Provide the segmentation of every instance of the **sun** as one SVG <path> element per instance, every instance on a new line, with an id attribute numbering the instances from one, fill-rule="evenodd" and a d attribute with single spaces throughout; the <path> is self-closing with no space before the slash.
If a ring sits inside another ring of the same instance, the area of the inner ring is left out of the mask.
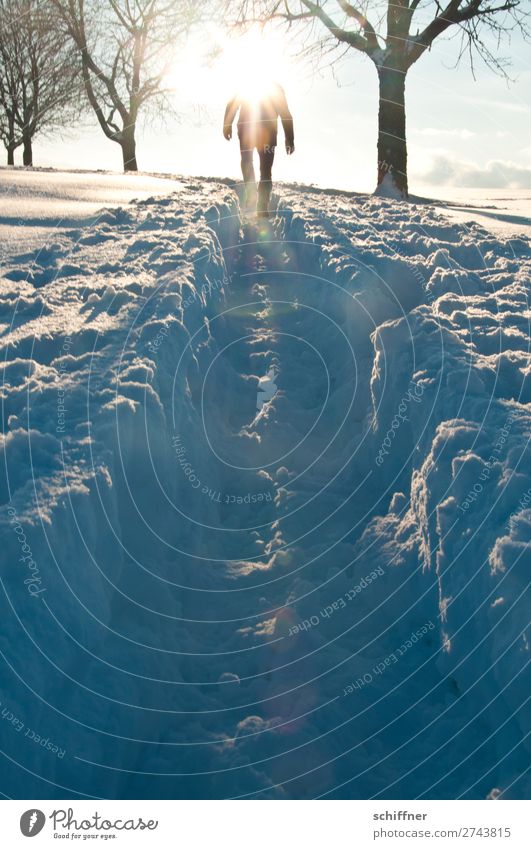
<path id="1" fill-rule="evenodd" d="M 198 104 L 212 105 L 221 102 L 225 102 L 234 95 L 240 95 L 248 99 L 261 97 L 276 83 L 287 86 L 296 76 L 296 68 L 290 59 L 285 37 L 271 29 L 265 30 L 256 26 L 239 35 L 226 34 L 221 31 L 211 31 L 206 39 L 198 43 L 189 43 L 168 76 L 168 87 L 174 90 L 176 100 L 189 99 Z"/>
<path id="2" fill-rule="evenodd" d="M 228 93 L 236 93 L 248 99 L 253 97 L 258 99 L 269 91 L 273 84 L 291 75 L 291 70 L 286 59 L 286 51 L 282 39 L 271 32 L 267 33 L 257 27 L 250 30 L 236 39 L 226 39 L 217 69 L 220 75 L 220 82 Z"/>

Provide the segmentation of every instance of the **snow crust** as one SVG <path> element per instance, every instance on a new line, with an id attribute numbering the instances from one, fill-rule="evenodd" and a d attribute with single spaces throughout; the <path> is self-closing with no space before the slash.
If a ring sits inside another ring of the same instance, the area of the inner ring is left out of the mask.
<path id="1" fill-rule="evenodd" d="M 40 249 L 8 259 L 0 280 L 3 439 L 1 544 L 4 558 L 1 652 L 6 664 L 1 698 L 7 793 L 25 798 L 105 797 L 138 798 L 353 798 L 485 798 L 496 789 L 509 799 L 528 794 L 524 671 L 529 655 L 526 606 L 531 522 L 529 297 L 531 249 L 525 238 L 496 238 L 482 228 L 450 223 L 430 207 L 285 189 L 277 198 L 274 221 L 262 227 L 242 220 L 236 195 L 226 187 L 189 179 L 176 193 L 103 212 L 94 225 L 62 231 Z"/>

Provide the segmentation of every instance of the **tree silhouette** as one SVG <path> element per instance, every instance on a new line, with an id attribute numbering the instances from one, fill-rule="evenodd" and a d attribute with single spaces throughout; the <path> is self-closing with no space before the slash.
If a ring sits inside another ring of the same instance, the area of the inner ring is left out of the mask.
<path id="1" fill-rule="evenodd" d="M 517 28 L 527 37 L 526 24 L 530 17 L 529 0 L 449 0 L 445 3 L 438 0 L 360 0 L 353 5 L 345 0 L 246 0 L 241 2 L 227 4 L 236 15 L 235 23 L 240 26 L 253 22 L 283 20 L 290 26 L 297 24 L 306 29 L 304 47 L 321 51 L 335 46 L 361 53 L 372 61 L 377 71 L 379 83 L 377 194 L 405 198 L 408 192 L 405 94 L 406 75 L 411 67 L 432 45 L 435 40 L 449 30 L 461 36 L 458 59 L 467 54 L 473 64 L 475 53 L 497 71 L 505 73 L 505 62 L 489 46 L 489 35 L 494 35 L 497 39 Z"/>
<path id="2" fill-rule="evenodd" d="M 33 163 L 32 142 L 37 133 L 66 125 L 79 110 L 80 77 L 74 50 L 66 40 L 55 11 L 47 0 L 0 0 L 0 136 L 6 148 L 8 165 L 14 165 L 14 149 L 23 144 L 23 164 L 30 167 Z"/>
<path id="3" fill-rule="evenodd" d="M 166 92 L 164 81 L 173 60 L 175 49 L 186 34 L 197 15 L 197 5 L 190 0 L 51 0 L 63 20 L 79 54 L 85 90 L 89 102 L 106 137 L 121 146 L 124 171 L 138 170 L 136 154 L 136 131 L 139 114 L 149 104 L 154 105 L 163 103 Z"/>

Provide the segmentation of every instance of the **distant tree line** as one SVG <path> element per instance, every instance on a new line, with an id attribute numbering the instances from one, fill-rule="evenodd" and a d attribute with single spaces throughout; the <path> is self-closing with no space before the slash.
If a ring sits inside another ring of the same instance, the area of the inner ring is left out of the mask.
<path id="1" fill-rule="evenodd" d="M 32 141 L 37 134 L 72 127 L 85 111 L 92 110 L 105 136 L 121 147 L 124 171 L 137 171 L 136 136 L 139 115 L 149 109 L 160 109 L 169 104 L 165 82 L 176 52 L 200 14 L 198 4 L 190 0 L 0 0 L 0 137 L 6 149 L 8 165 L 14 165 L 16 148 L 23 146 L 23 165 L 33 166 Z"/>
<path id="2" fill-rule="evenodd" d="M 41 0 L 0 0 L 0 136 L 7 152 L 7 163 L 13 166 L 15 151 L 18 147 L 23 146 L 23 165 L 33 165 L 32 141 L 39 132 L 61 127 L 73 121 L 79 106 L 81 92 L 77 56 L 52 6 Z"/>

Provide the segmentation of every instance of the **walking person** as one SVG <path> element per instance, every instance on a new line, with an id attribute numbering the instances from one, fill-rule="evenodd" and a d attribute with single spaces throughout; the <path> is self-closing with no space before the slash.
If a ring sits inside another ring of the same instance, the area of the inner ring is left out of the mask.
<path id="1" fill-rule="evenodd" d="M 241 165 L 245 188 L 245 204 L 248 211 L 254 206 L 256 195 L 256 181 L 253 161 L 254 151 L 258 152 L 260 164 L 260 179 L 257 198 L 257 214 L 259 218 L 269 218 L 269 204 L 272 188 L 272 170 L 277 143 L 278 119 L 282 122 L 285 139 L 285 149 L 289 156 L 295 151 L 293 118 L 289 109 L 283 88 L 278 83 L 273 83 L 266 90 L 248 95 L 237 95 L 228 102 L 224 115 L 223 132 L 225 139 L 230 140 L 232 136 L 232 125 L 239 111 L 237 126 L 241 155 Z"/>

